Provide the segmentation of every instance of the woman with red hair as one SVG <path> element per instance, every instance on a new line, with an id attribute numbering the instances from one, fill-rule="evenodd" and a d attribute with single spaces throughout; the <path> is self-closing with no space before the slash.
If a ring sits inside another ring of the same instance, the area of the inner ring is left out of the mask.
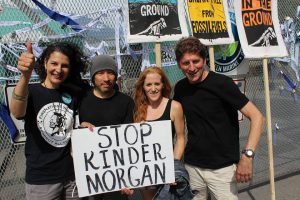
<path id="1" fill-rule="evenodd" d="M 185 146 L 185 123 L 184 116 L 181 104 L 174 100 L 169 99 L 171 92 L 171 86 L 167 77 L 161 68 L 157 67 L 149 67 L 142 72 L 136 84 L 134 98 L 135 103 L 134 116 L 134 122 L 153 121 L 167 120 L 171 120 L 172 126 L 172 135 L 175 140 L 173 151 L 175 160 L 181 160 L 184 152 Z M 144 200 L 151 200 L 157 191 L 157 187 L 147 187 L 140 190 Z"/>

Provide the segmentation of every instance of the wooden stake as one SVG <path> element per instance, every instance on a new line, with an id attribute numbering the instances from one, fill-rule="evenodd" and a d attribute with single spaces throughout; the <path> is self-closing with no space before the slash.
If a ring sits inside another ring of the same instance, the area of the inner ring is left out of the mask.
<path id="1" fill-rule="evenodd" d="M 270 97 L 269 87 L 268 68 L 268 59 L 264 57 L 263 62 L 264 84 L 265 92 L 265 99 L 266 113 L 267 127 L 268 147 L 269 166 L 270 190 L 271 200 L 275 200 L 275 190 L 274 173 L 274 169 L 273 150 L 272 132 L 271 117 Z"/>
<path id="2" fill-rule="evenodd" d="M 213 46 L 209 46 L 209 55 L 210 65 L 210 69 L 211 71 L 215 71 L 215 64 L 214 51 L 214 47 Z"/>
<path id="3" fill-rule="evenodd" d="M 157 42 L 155 44 L 155 56 L 156 66 L 158 67 L 162 67 L 161 62 L 161 43 Z"/>

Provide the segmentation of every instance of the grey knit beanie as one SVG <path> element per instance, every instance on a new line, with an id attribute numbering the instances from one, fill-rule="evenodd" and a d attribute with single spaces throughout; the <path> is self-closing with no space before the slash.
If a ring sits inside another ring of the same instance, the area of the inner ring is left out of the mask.
<path id="1" fill-rule="evenodd" d="M 117 77 L 118 73 L 118 69 L 115 61 L 111 56 L 107 55 L 97 55 L 99 56 L 95 56 L 92 60 L 92 64 L 90 70 L 90 76 L 92 81 L 94 76 L 97 72 L 104 70 L 112 70 Z"/>

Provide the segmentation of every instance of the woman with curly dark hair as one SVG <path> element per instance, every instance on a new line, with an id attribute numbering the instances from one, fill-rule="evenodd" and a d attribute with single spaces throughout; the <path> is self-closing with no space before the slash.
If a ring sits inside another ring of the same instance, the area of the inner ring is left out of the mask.
<path id="1" fill-rule="evenodd" d="M 11 103 L 11 112 L 17 118 L 25 120 L 25 132 L 27 136 L 25 150 L 26 162 L 26 198 L 31 200 L 52 199 L 79 199 L 77 191 L 73 191 L 75 187 L 73 162 L 70 151 L 70 133 L 73 127 L 74 119 L 74 114 L 77 107 L 78 97 L 84 85 L 85 85 L 81 78 L 81 73 L 85 73 L 87 66 L 87 62 L 84 55 L 77 46 L 66 43 L 55 43 L 48 46 L 43 52 L 36 62 L 32 50 L 32 45 L 27 41 L 27 51 L 20 56 L 18 63 L 18 68 L 21 72 L 20 79 L 13 91 Z M 28 84 L 34 68 L 40 79 L 40 83 Z"/>

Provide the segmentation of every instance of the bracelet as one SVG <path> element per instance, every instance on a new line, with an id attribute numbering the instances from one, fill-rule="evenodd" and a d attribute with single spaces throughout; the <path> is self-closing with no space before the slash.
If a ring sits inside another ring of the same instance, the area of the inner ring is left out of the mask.
<path id="1" fill-rule="evenodd" d="M 12 98 L 19 101 L 25 101 L 23 102 L 27 101 L 28 97 L 28 91 L 27 94 L 24 96 L 18 95 L 15 93 L 15 89 L 14 87 L 12 94 Z"/>

